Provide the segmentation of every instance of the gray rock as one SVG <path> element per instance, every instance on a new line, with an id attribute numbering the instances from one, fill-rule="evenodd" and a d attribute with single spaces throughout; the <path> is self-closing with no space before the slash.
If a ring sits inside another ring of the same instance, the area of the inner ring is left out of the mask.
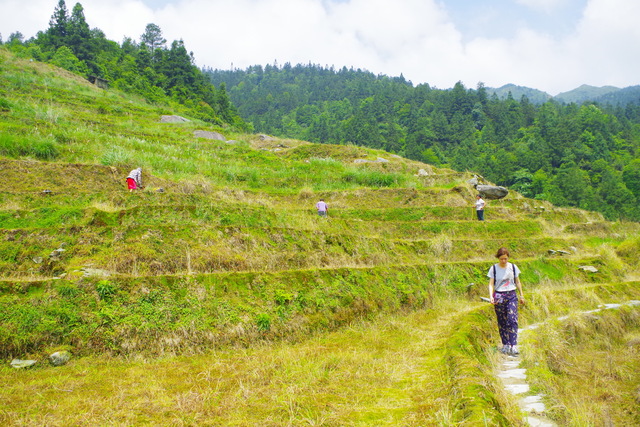
<path id="1" fill-rule="evenodd" d="M 424 169 L 419 169 L 419 170 L 416 176 L 428 176 L 431 174 L 428 172 Z"/>
<path id="2" fill-rule="evenodd" d="M 53 353 L 49 356 L 49 360 L 52 365 L 55 366 L 61 366 L 65 364 L 69 361 L 71 357 L 71 353 L 68 351 L 59 351 Z"/>
<path id="3" fill-rule="evenodd" d="M 66 250 L 62 248 L 58 248 L 50 253 L 49 256 L 51 258 L 58 258 L 62 255 L 61 254 Z"/>
<path id="4" fill-rule="evenodd" d="M 386 163 L 390 161 L 384 158 L 378 157 L 376 161 L 376 162 L 381 163 Z"/>
<path id="5" fill-rule="evenodd" d="M 175 115 L 163 115 L 160 120 L 160 122 L 165 123 L 175 123 L 188 122 L 191 121 L 183 117 Z"/>
<path id="6" fill-rule="evenodd" d="M 194 131 L 194 136 L 196 137 L 215 140 L 224 141 L 226 141 L 226 138 L 221 134 L 217 132 L 208 131 L 196 130 L 198 131 Z"/>
<path id="7" fill-rule="evenodd" d="M 32 366 L 38 362 L 35 360 L 25 360 L 15 359 L 11 361 L 11 366 L 18 369 Z"/>
<path id="8" fill-rule="evenodd" d="M 585 266 L 587 265 L 578 267 L 580 269 L 584 271 L 585 271 L 589 272 L 594 273 L 598 272 L 598 269 L 593 266 Z"/>
<path id="9" fill-rule="evenodd" d="M 111 273 L 105 270 L 98 269 L 89 267 L 84 267 L 80 269 L 83 273 L 83 277 L 107 277 L 111 275 Z"/>
<path id="10" fill-rule="evenodd" d="M 359 164 L 363 163 L 367 163 L 370 161 L 366 159 L 356 159 L 355 158 L 354 163 Z"/>
<path id="11" fill-rule="evenodd" d="M 477 185 L 475 188 L 482 197 L 486 199 L 493 200 L 501 199 L 507 196 L 508 192 L 506 188 L 500 186 L 482 185 Z"/>

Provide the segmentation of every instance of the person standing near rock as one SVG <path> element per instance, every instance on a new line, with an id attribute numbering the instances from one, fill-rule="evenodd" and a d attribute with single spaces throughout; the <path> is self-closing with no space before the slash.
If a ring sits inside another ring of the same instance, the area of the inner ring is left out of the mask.
<path id="1" fill-rule="evenodd" d="M 484 212 L 485 202 L 482 198 L 480 194 L 479 193 L 476 197 L 475 207 L 477 218 L 480 222 L 484 220 Z"/>
<path id="2" fill-rule="evenodd" d="M 142 187 L 142 168 L 133 169 L 129 174 L 126 179 L 129 191 L 132 192 Z"/>
<path id="3" fill-rule="evenodd" d="M 497 318 L 498 326 L 501 339 L 503 346 L 500 351 L 505 354 L 513 355 L 514 356 L 519 354 L 517 345 L 518 335 L 518 303 L 525 304 L 522 286 L 519 277 L 521 272 L 516 265 L 508 262 L 509 256 L 508 248 L 502 247 L 496 253 L 499 263 L 491 266 L 487 275 L 489 278 L 489 298 L 494 307 Z M 516 290 L 519 292 L 519 299 Z"/>
<path id="4" fill-rule="evenodd" d="M 322 217 L 327 217 L 328 213 L 328 206 L 324 201 L 324 199 L 320 199 L 320 201 L 316 204 L 316 208 L 318 212 L 318 214 Z"/>

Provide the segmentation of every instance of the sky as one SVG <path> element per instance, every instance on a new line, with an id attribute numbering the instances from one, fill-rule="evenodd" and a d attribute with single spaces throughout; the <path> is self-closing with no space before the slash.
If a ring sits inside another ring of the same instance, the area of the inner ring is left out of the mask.
<path id="1" fill-rule="evenodd" d="M 126 36 L 138 42 L 148 23 L 158 24 L 169 46 L 173 40 L 183 40 L 187 50 L 193 53 L 197 66 L 218 69 L 245 68 L 252 65 L 314 64 L 336 68 L 351 67 L 393 77 L 402 75 L 415 85 L 425 83 L 440 89 L 452 88 L 459 80 L 468 88 L 475 88 L 481 82 L 488 87 L 499 87 L 509 83 L 541 90 L 553 95 L 574 89 L 582 85 L 627 87 L 640 84 L 640 0 L 107 0 L 80 0 L 89 27 L 103 30 L 108 39 L 121 43 Z M 47 29 L 58 0 L 0 0 L 0 34 L 3 40 L 18 31 L 27 39 Z M 65 0 L 69 14 L 77 1 Z"/>

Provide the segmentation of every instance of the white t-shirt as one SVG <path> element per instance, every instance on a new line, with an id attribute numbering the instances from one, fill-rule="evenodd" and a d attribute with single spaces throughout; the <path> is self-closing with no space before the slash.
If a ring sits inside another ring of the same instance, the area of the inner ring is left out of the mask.
<path id="1" fill-rule="evenodd" d="M 485 204 L 484 200 L 480 198 L 481 199 L 477 199 L 475 204 L 476 206 L 476 210 L 483 210 Z"/>
<path id="2" fill-rule="evenodd" d="M 514 290 L 516 289 L 515 278 L 520 275 L 520 271 L 516 265 L 508 262 L 506 268 L 503 268 L 496 264 L 490 267 L 487 277 L 494 278 L 494 290 L 497 292 L 504 292 Z M 493 276 L 495 271 L 495 277 Z M 514 269 L 515 271 L 515 277 L 514 274 Z"/>

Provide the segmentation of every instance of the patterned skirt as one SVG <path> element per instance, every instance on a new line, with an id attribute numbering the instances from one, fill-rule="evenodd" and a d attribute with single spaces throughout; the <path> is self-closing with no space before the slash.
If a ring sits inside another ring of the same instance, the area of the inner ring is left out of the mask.
<path id="1" fill-rule="evenodd" d="M 516 290 L 504 292 L 494 292 L 494 299 L 495 303 L 494 308 L 496 313 L 501 340 L 503 345 L 517 345 L 518 333 L 518 300 Z"/>

